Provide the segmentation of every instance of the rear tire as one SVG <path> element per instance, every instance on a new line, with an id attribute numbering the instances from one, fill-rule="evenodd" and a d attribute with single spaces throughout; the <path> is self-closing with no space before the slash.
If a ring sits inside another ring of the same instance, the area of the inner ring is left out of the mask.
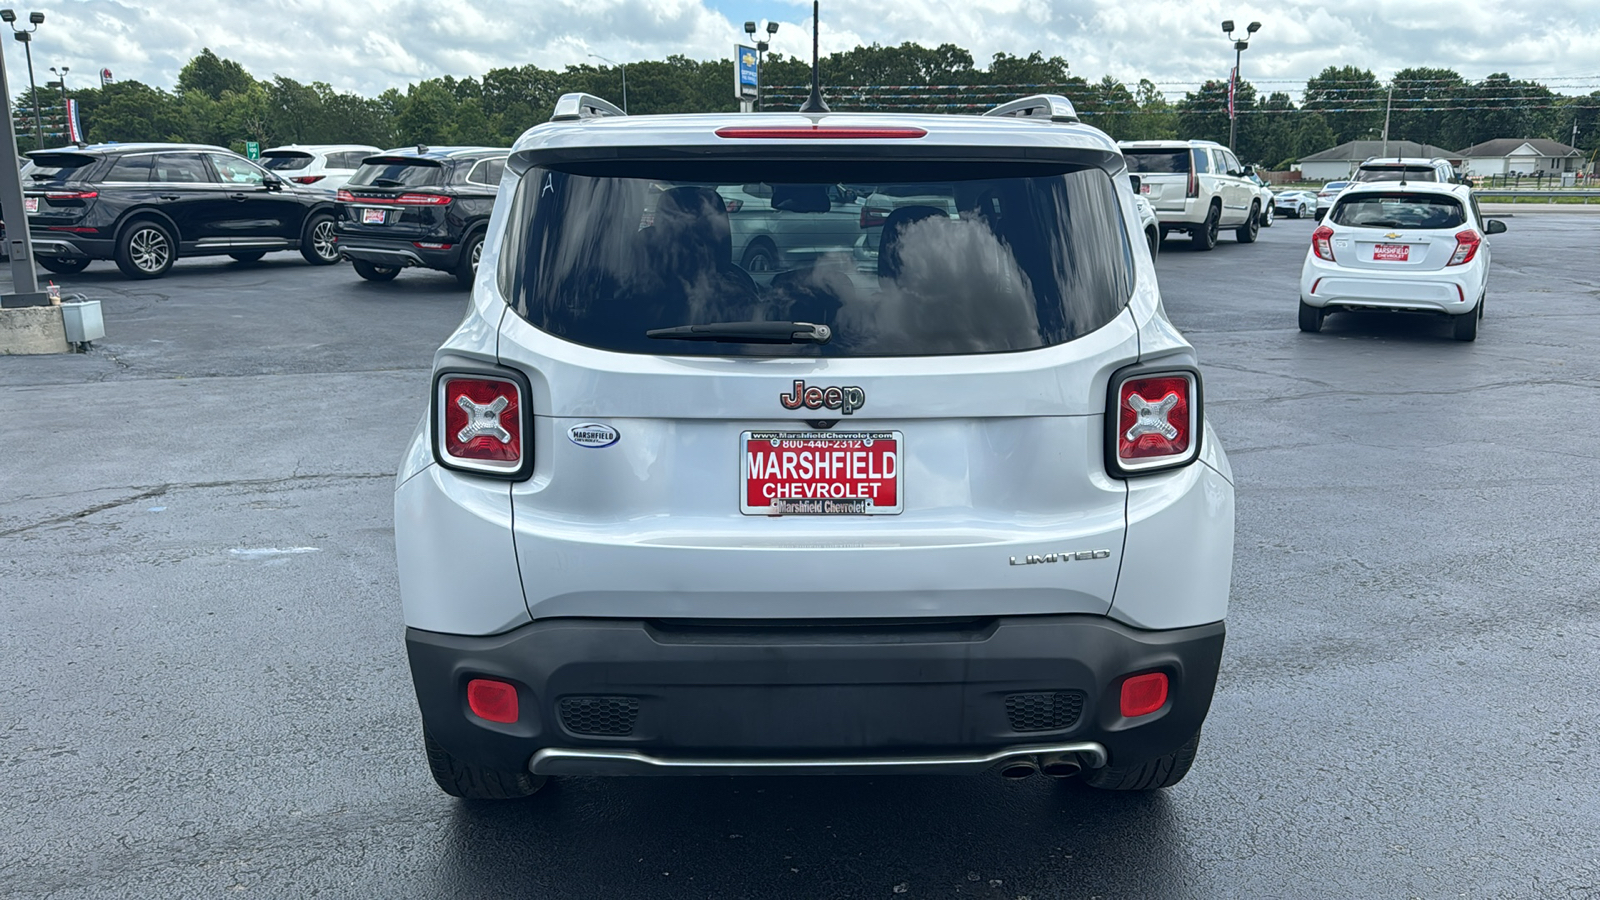
<path id="1" fill-rule="evenodd" d="M 1199 251 L 1210 251 L 1216 247 L 1219 236 L 1219 227 L 1221 211 L 1219 204 L 1214 203 L 1210 208 L 1207 218 L 1197 230 L 1191 233 L 1191 244 L 1193 249 Z"/>
<path id="2" fill-rule="evenodd" d="M 747 272 L 764 274 L 774 272 L 777 268 L 777 256 L 775 247 L 765 240 L 759 238 L 750 244 L 743 255 L 740 265 Z"/>
<path id="3" fill-rule="evenodd" d="M 265 251 L 253 251 L 249 252 L 242 252 L 230 253 L 227 255 L 238 262 L 247 263 L 252 263 L 260 261 L 265 255 Z"/>
<path id="4" fill-rule="evenodd" d="M 92 261 L 86 258 L 80 259 L 48 259 L 40 258 L 36 260 L 39 265 L 51 272 L 59 274 L 74 274 L 84 271 Z"/>
<path id="5" fill-rule="evenodd" d="M 547 776 L 536 776 L 527 772 L 505 772 L 488 769 L 459 760 L 438 744 L 424 730 L 424 740 L 427 759 L 431 773 L 441 789 L 449 795 L 470 800 L 503 800 L 527 797 L 541 789 L 547 781 Z"/>
<path id="6" fill-rule="evenodd" d="M 1275 214 L 1273 205 L 1269 203 L 1264 206 L 1262 210 L 1262 216 L 1261 227 L 1266 228 L 1273 226 Z"/>
<path id="7" fill-rule="evenodd" d="M 1308 333 L 1319 333 L 1326 315 L 1326 309 L 1311 306 L 1302 300 L 1299 304 L 1299 327 L 1301 331 Z"/>
<path id="8" fill-rule="evenodd" d="M 1453 335 L 1456 341 L 1471 342 L 1476 340 L 1480 315 L 1475 311 L 1473 312 L 1453 316 Z"/>
<path id="9" fill-rule="evenodd" d="M 455 275 L 459 284 L 470 289 L 475 280 L 484 240 L 484 232 L 480 230 L 470 235 L 462 248 L 460 259 L 455 270 Z"/>
<path id="10" fill-rule="evenodd" d="M 327 213 L 318 213 L 308 218 L 300 239 L 300 253 L 309 264 L 319 266 L 336 264 L 340 259 L 338 247 L 334 239 L 334 217 Z"/>
<path id="11" fill-rule="evenodd" d="M 1110 766 L 1089 770 L 1085 773 L 1084 780 L 1089 786 L 1103 790 L 1128 791 L 1148 791 L 1168 788 L 1180 782 L 1191 768 L 1196 755 L 1200 734 L 1198 730 L 1185 744 L 1170 753 L 1139 766 L 1123 767 Z"/>
<path id="12" fill-rule="evenodd" d="M 1158 230 L 1152 228 L 1146 231 L 1146 236 L 1152 258 L 1153 259 L 1158 255 L 1161 243 L 1161 236 Z"/>
<path id="13" fill-rule="evenodd" d="M 133 222 L 124 227 L 116 242 L 115 260 L 119 268 L 126 277 L 137 279 L 152 279 L 161 277 L 169 272 L 176 258 L 176 242 L 168 228 L 159 222 L 147 219 Z"/>
<path id="14" fill-rule="evenodd" d="M 366 280 L 374 282 L 383 282 L 392 281 L 400 272 L 400 267 L 391 267 L 379 266 L 363 260 L 352 260 L 352 267 L 359 276 Z"/>
<path id="15" fill-rule="evenodd" d="M 1246 244 L 1255 242 L 1261 226 L 1260 221 L 1260 211 L 1259 204 L 1253 203 L 1245 224 L 1235 231 L 1237 242 Z"/>

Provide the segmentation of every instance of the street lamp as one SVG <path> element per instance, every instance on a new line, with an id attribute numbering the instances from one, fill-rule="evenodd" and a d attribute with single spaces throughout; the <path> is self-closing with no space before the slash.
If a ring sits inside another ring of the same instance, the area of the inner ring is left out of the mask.
<path id="1" fill-rule="evenodd" d="M 619 67 L 621 71 L 622 87 L 622 109 L 625 114 L 627 110 L 626 68 L 625 64 L 618 64 L 607 58 L 591 52 L 587 54 L 588 57 L 595 58 L 614 66 Z"/>
<path id="2" fill-rule="evenodd" d="M 1248 23 L 1246 35 L 1236 38 L 1233 34 L 1235 26 L 1234 20 L 1224 20 L 1221 24 L 1222 31 L 1226 34 L 1236 50 L 1236 62 L 1230 82 L 1230 131 L 1229 148 L 1236 151 L 1236 142 L 1237 122 L 1235 106 L 1243 51 L 1248 49 L 1250 37 L 1262 27 L 1260 22 Z"/>
<path id="3" fill-rule="evenodd" d="M 26 29 L 18 29 L 16 25 L 16 14 L 10 9 L 0 10 L 0 19 L 11 26 L 16 40 L 24 43 L 26 51 L 30 81 L 30 85 L 35 122 L 35 149 L 42 149 L 42 118 L 38 103 L 37 90 L 31 58 L 32 33 L 46 20 L 43 12 L 30 12 L 29 21 L 33 27 Z"/>
<path id="4" fill-rule="evenodd" d="M 753 21 L 745 21 L 744 30 L 755 44 L 758 56 L 756 94 L 756 107 L 759 111 L 763 109 L 761 86 L 762 56 L 770 47 L 768 40 L 756 41 L 757 23 Z M 769 20 L 764 27 L 769 40 L 775 35 L 779 27 L 778 23 Z"/>
<path id="5" fill-rule="evenodd" d="M 51 65 L 50 71 L 57 76 L 57 80 L 54 84 L 60 89 L 62 117 L 64 136 L 70 138 L 71 128 L 68 124 L 70 117 L 68 113 L 68 96 L 65 81 L 66 76 L 71 68 L 67 66 L 56 67 Z M 47 88 L 51 85 L 47 84 Z"/>

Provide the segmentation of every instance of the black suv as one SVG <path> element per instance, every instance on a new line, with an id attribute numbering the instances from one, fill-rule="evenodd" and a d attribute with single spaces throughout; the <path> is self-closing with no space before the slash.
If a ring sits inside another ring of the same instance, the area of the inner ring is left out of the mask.
<path id="1" fill-rule="evenodd" d="M 221 147 L 186 144 L 107 144 L 31 152 L 23 175 L 25 199 L 35 257 L 49 271 L 66 274 L 83 271 L 93 259 L 114 259 L 123 273 L 131 278 L 155 278 L 166 274 L 178 257 L 226 254 L 239 261 L 257 261 L 269 251 L 296 250 L 312 265 L 330 265 L 340 260 L 333 239 L 334 206 L 332 193 L 287 183 L 248 160 Z"/>
<path id="2" fill-rule="evenodd" d="M 337 196 L 340 211 L 335 236 L 341 255 L 351 260 L 358 275 L 372 281 L 391 281 L 402 268 L 417 266 L 452 272 L 463 285 L 472 285 L 485 233 L 509 150 L 478 147 L 421 147 L 369 156 Z"/>

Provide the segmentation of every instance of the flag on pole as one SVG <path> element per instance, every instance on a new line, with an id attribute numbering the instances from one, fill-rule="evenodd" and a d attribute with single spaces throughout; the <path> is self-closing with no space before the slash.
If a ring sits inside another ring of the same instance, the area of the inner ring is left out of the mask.
<path id="1" fill-rule="evenodd" d="M 83 141 L 83 133 L 79 119 L 79 108 L 78 101 L 74 99 L 66 100 L 67 134 L 68 141 L 72 143 Z"/>
<path id="2" fill-rule="evenodd" d="M 1238 70 L 1235 66 L 1230 72 L 1230 81 L 1228 91 L 1228 112 L 1230 119 L 1235 118 L 1235 100 L 1237 85 L 1237 78 Z"/>

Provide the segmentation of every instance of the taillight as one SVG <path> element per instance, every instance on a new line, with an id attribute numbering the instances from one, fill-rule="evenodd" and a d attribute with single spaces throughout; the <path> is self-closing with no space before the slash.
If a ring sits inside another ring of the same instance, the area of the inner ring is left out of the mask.
<path id="1" fill-rule="evenodd" d="M 532 459 L 524 440 L 531 419 L 526 410 L 527 387 L 521 379 L 466 372 L 444 372 L 436 378 L 434 424 L 434 447 L 436 458 L 443 466 L 497 477 L 522 478 L 530 472 Z"/>
<path id="2" fill-rule="evenodd" d="M 725 208 L 727 213 L 735 213 L 741 211 L 744 201 L 735 199 L 725 201 Z"/>
<path id="3" fill-rule="evenodd" d="M 327 176 L 321 175 L 294 176 L 291 180 L 296 183 L 306 185 L 313 184 L 324 179 Z"/>
<path id="4" fill-rule="evenodd" d="M 391 201 L 400 205 L 437 206 L 447 205 L 452 202 L 452 198 L 444 195 L 416 193 L 405 193 Z"/>
<path id="5" fill-rule="evenodd" d="M 342 202 L 354 202 L 356 198 L 354 196 L 350 191 L 343 189 L 339 189 L 336 194 L 336 200 Z"/>
<path id="6" fill-rule="evenodd" d="M 1330 226 L 1321 225 L 1312 234 L 1312 248 L 1315 255 L 1320 259 L 1331 262 L 1336 261 L 1332 250 L 1331 239 L 1334 233 Z"/>
<path id="7" fill-rule="evenodd" d="M 1482 242 L 1481 234 L 1472 229 L 1467 229 L 1457 233 L 1455 237 L 1457 244 L 1455 251 L 1447 265 L 1460 265 L 1471 261 L 1475 256 Z"/>
<path id="8" fill-rule="evenodd" d="M 467 697 L 469 708 L 474 715 L 487 721 L 505 724 L 515 723 L 519 717 L 519 705 L 516 687 L 500 680 L 479 678 L 469 680 L 467 687 Z"/>
<path id="9" fill-rule="evenodd" d="M 1126 718 L 1135 718 L 1151 714 L 1161 709 L 1166 703 L 1169 690 L 1168 676 L 1162 672 L 1153 672 L 1129 677 L 1121 685 L 1119 704 L 1121 715 Z"/>
<path id="10" fill-rule="evenodd" d="M 98 197 L 98 191 L 51 191 L 44 194 L 45 197 L 52 200 L 80 200 L 93 199 Z"/>
<path id="11" fill-rule="evenodd" d="M 1186 197 L 1191 198 L 1197 198 L 1199 195 L 1199 188 L 1198 175 L 1191 166 L 1188 177 L 1186 193 Z"/>
<path id="12" fill-rule="evenodd" d="M 1200 382 L 1197 370 L 1184 368 L 1172 370 L 1154 370 L 1112 378 L 1110 394 L 1112 409 L 1107 412 L 1107 466 L 1114 475 L 1131 475 L 1186 465 L 1198 458 L 1202 424 Z"/>
<path id="13" fill-rule="evenodd" d="M 862 207 L 859 218 L 859 224 L 860 228 L 880 227 L 886 224 L 887 218 L 891 210 L 883 208 L 869 207 Z"/>

